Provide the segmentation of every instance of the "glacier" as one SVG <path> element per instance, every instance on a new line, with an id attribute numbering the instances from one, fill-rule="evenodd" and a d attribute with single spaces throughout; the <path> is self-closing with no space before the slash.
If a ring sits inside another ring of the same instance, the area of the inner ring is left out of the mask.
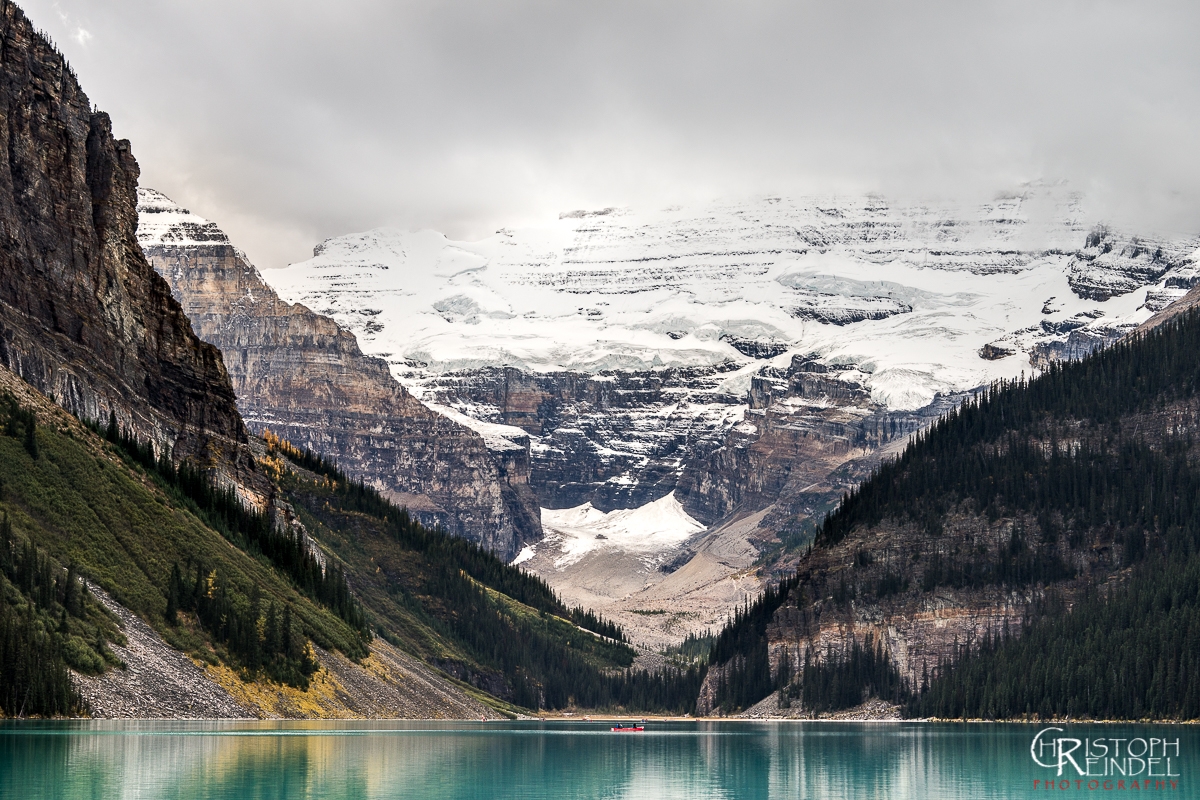
<path id="1" fill-rule="evenodd" d="M 314 258 L 263 275 L 282 297 L 332 317 L 356 333 L 365 352 L 387 358 L 398 378 L 419 392 L 424 375 L 499 365 L 535 372 L 629 370 L 736 363 L 785 365 L 796 352 L 834 363 L 858 364 L 873 400 L 890 408 L 911 410 L 930 403 L 936 394 L 964 390 L 1030 370 L 1029 356 L 1036 344 L 1065 337 L 1063 326 L 1131 329 L 1176 295 L 1169 279 L 1189 264 L 1197 241 L 1144 243 L 1088 223 L 1077 195 L 1030 190 L 972 209 L 932 205 L 891 206 L 880 197 L 813 199 L 774 198 L 640 212 L 620 209 L 569 213 L 529 228 L 501 231 L 479 242 L 453 241 L 436 232 L 384 228 L 327 240 L 315 248 Z M 980 359 L 980 349 L 999 340 L 1001 358 Z"/>

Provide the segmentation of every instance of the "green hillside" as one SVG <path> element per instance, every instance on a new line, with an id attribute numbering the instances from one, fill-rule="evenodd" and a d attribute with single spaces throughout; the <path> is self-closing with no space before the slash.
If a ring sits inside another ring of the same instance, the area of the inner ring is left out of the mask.
<path id="1" fill-rule="evenodd" d="M 117 624 L 76 578 L 83 576 L 151 624 L 168 642 L 202 660 L 232 666 L 247 680 L 276 680 L 304 689 L 317 664 L 306 641 L 360 660 L 375 634 L 499 699 L 527 708 L 624 707 L 640 710 L 690 710 L 701 678 L 697 672 L 629 673 L 634 654 L 617 627 L 583 610 L 566 608 L 543 582 L 507 565 L 474 544 L 423 528 L 372 490 L 349 479 L 319 457 L 272 439 L 258 466 L 324 553 L 320 561 L 296 533 L 287 533 L 266 513 L 247 508 L 230 489 L 218 490 L 200 470 L 159 457 L 115 426 L 83 425 L 43 399 L 20 404 L 10 394 L 0 405 L 0 514 L 4 515 L 0 556 L 4 603 L 0 605 L 0 692 L 3 714 L 61 714 L 79 710 L 64 665 L 90 673 L 112 668 L 115 659 L 106 644 L 121 639 Z"/>
<path id="2" fill-rule="evenodd" d="M 251 555 L 205 524 L 195 504 L 183 502 L 118 447 L 103 440 L 48 403 L 37 409 L 41 424 L 33 425 L 34 413 L 9 397 L 1 404 L 6 435 L 0 437 L 0 513 L 6 521 L 0 549 L 5 620 L 20 619 L 4 627 L 8 636 L 24 636 L 27 643 L 5 651 L 2 694 L 7 698 L 16 693 L 25 672 L 11 661 L 41 659 L 55 665 L 60 657 L 81 671 L 96 671 L 113 658 L 104 645 L 120 637 L 116 624 L 94 599 L 76 602 L 67 577 L 83 576 L 151 624 L 166 640 L 204 659 L 237 665 L 253 678 L 264 663 L 239 654 L 235 638 L 214 626 L 170 624 L 167 617 L 172 572 L 177 565 L 183 574 L 199 574 L 212 583 L 212 601 L 219 601 L 227 619 L 248 618 L 255 609 L 263 619 L 273 607 L 281 620 L 285 611 L 292 619 L 297 663 L 302 660 L 304 639 L 357 658 L 366 653 L 364 634 L 306 595 L 262 554 Z M 68 712 L 75 700 L 38 707 L 25 706 L 25 714 Z M 20 713 L 21 702 L 6 700 L 2 708 L 5 714 Z"/>
<path id="3" fill-rule="evenodd" d="M 422 656 L 460 678 L 527 708 L 561 708 L 576 705 L 588 708 L 627 707 L 650 711 L 690 712 L 702 676 L 697 670 L 651 675 L 621 672 L 632 664 L 634 653 L 624 642 L 620 629 L 584 610 L 567 608 L 541 580 L 508 566 L 476 544 L 424 528 L 372 490 L 354 481 L 316 457 L 279 443 L 271 452 L 287 458 L 287 466 L 275 466 L 283 490 L 309 529 L 346 564 L 357 592 L 374 615 L 380 632 L 402 646 L 416 646 Z"/>

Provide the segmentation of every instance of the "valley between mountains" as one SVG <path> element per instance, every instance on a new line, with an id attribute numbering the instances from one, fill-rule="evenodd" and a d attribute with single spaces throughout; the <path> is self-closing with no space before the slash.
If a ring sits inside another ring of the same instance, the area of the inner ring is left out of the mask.
<path id="1" fill-rule="evenodd" d="M 1106 225 L 1068 185 L 1029 183 L 976 208 L 865 197 L 768 197 L 664 208 L 579 210 L 473 242 L 388 227 L 322 241 L 308 261 L 260 272 L 216 224 L 143 185 L 131 142 L 114 139 L 112 120 L 94 108 L 65 59 L 12 2 L 0 0 L 0 120 L 9 157 L 0 166 L 0 716 L 473 718 L 584 710 L 707 715 L 1200 719 L 1200 470 L 1194 431 L 1200 414 L 1200 238 L 1160 239 Z"/>

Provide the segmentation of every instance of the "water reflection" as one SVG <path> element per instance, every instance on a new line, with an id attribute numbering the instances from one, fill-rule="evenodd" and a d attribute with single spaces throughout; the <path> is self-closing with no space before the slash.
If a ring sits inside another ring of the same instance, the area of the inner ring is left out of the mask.
<path id="1" fill-rule="evenodd" d="M 1029 743 L 1037 727 L 1016 725 L 945 725 L 876 723 L 660 723 L 643 734 L 611 734 L 604 725 L 580 723 L 348 723 L 0 722 L 0 797 L 29 799 L 190 798 L 489 798 L 823 798 L 1021 798 L 1042 796 L 1031 787 L 1033 779 L 1047 776 L 1029 760 Z M 1195 786 L 1187 779 L 1200 740 L 1189 726 L 1072 726 L 1072 736 L 1180 736 L 1183 777 L 1175 796 L 1188 796 Z"/>

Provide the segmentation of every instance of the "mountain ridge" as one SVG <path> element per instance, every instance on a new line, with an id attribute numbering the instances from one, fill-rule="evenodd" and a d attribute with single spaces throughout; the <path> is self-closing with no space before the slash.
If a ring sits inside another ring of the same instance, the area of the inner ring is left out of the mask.
<path id="1" fill-rule="evenodd" d="M 139 189 L 139 241 L 153 268 L 167 280 L 201 338 L 223 350 L 243 418 L 258 435 L 268 429 L 298 445 L 335 459 L 345 470 L 375 485 L 426 523 L 479 542 L 504 557 L 512 559 L 527 542 L 542 538 L 536 502 L 528 490 L 528 440 L 495 442 L 422 404 L 391 376 L 383 360 L 362 354 L 353 333 L 302 306 L 283 302 L 215 224 L 187 211 L 152 189 Z"/>
<path id="2" fill-rule="evenodd" d="M 0 362 L 83 418 L 101 420 L 113 415 L 159 447 L 200 458 L 248 480 L 253 468 L 245 450 L 246 436 L 219 352 L 199 340 L 167 287 L 145 260 L 135 238 L 137 165 L 127 140 L 114 140 L 108 115 L 94 110 L 62 56 L 39 35 L 18 7 L 7 0 L 0 5 L 3 28 L 0 125 L 9 155 L 0 169 L 0 225 L 5 243 L 0 260 Z"/>

